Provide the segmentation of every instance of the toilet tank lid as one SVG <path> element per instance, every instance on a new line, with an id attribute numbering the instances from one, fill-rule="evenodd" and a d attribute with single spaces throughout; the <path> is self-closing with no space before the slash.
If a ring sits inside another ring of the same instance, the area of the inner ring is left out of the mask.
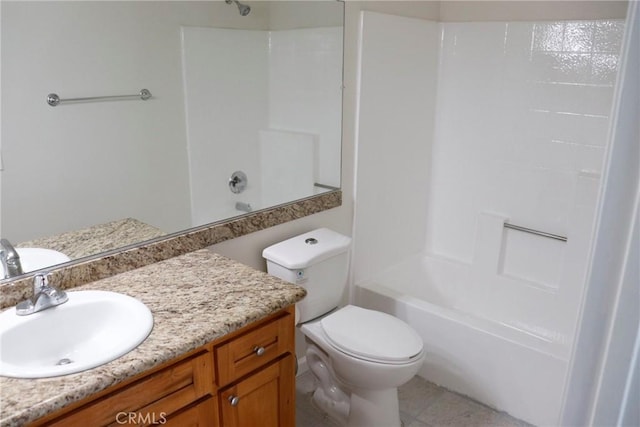
<path id="1" fill-rule="evenodd" d="M 351 238 L 326 228 L 320 228 L 267 247 L 263 250 L 262 255 L 265 259 L 280 265 L 288 269 L 303 269 L 339 254 L 346 252 L 350 246 Z"/>

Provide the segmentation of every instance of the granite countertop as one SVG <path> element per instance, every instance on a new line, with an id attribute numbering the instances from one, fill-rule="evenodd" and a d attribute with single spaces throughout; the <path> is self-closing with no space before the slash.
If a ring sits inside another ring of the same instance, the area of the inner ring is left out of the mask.
<path id="1" fill-rule="evenodd" d="M 306 293 L 304 289 L 207 250 L 203 249 L 84 285 L 71 290 L 106 290 L 123 293 L 139 299 L 149 307 L 154 317 L 154 327 L 147 339 L 137 348 L 112 362 L 84 372 L 59 377 L 42 379 L 19 379 L 0 377 L 0 427 L 20 426 L 53 412 L 71 403 L 82 399 L 197 348 L 292 304 L 302 299 Z"/>
<path id="2" fill-rule="evenodd" d="M 148 240 L 166 235 L 164 231 L 133 218 L 126 218 L 119 220 L 113 221 L 79 230 L 72 231 L 53 236 L 46 237 L 19 243 L 15 247 L 34 247 L 52 249 L 63 253 L 72 259 L 77 259 Z"/>

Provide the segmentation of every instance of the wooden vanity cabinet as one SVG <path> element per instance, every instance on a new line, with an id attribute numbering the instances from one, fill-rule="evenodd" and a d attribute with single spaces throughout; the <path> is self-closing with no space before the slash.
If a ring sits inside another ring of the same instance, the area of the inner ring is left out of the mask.
<path id="1" fill-rule="evenodd" d="M 244 327 L 222 338 L 117 385 L 34 422 L 31 426 L 47 426 L 66 427 L 85 426 L 160 425 L 175 427 L 225 427 L 230 426 L 295 427 L 295 355 L 293 306 L 266 318 Z"/>

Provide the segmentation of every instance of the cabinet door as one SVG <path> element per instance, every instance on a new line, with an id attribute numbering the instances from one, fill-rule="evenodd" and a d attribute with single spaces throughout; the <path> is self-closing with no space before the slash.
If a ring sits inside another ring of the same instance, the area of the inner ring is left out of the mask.
<path id="1" fill-rule="evenodd" d="M 262 369 L 220 393 L 220 405 L 223 427 L 295 427 L 295 378 L 294 357 L 289 353 L 287 356 Z"/>
<path id="2" fill-rule="evenodd" d="M 183 411 L 164 420 L 159 421 L 158 424 L 164 424 L 165 427 L 218 427 L 218 417 L 215 397 L 209 397 L 197 404 Z"/>

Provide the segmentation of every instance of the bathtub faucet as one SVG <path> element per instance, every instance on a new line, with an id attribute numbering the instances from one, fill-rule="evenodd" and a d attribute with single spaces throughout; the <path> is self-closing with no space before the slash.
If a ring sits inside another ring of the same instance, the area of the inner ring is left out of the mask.
<path id="1" fill-rule="evenodd" d="M 4 270 L 4 278 L 8 278 L 16 276 L 23 274 L 23 271 L 19 255 L 16 250 L 13 246 L 8 240 L 3 238 L 4 239 L 0 239 L 0 261 Z"/>

